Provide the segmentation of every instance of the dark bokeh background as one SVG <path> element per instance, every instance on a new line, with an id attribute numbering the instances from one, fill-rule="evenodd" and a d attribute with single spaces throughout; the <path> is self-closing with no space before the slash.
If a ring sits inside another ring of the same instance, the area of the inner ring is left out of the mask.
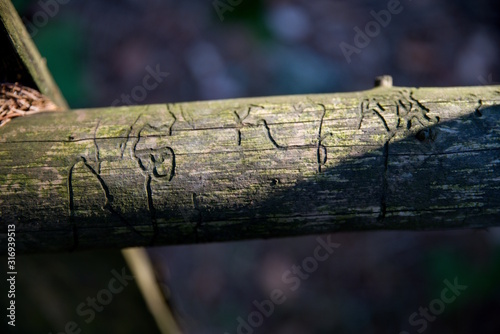
<path id="1" fill-rule="evenodd" d="M 401 0 L 402 11 L 348 61 L 339 46 L 343 42 L 354 45 L 355 27 L 362 29 L 374 18 L 370 12 L 387 9 L 389 1 L 359 1 L 243 0 L 220 18 L 211 0 L 162 1 L 158 0 L 71 0 L 57 9 L 44 25 L 40 20 L 43 1 L 19 0 L 14 2 L 68 102 L 74 108 L 109 106 L 118 99 L 120 104 L 140 104 L 269 95 L 345 91 L 369 89 L 376 75 L 391 74 L 397 86 L 447 86 L 493 84 L 500 79 L 500 5 L 497 1 Z M 467 289 L 429 324 L 424 333 L 500 333 L 500 230 L 491 229 L 442 232 L 379 232 L 334 234 L 331 239 L 341 245 L 297 290 L 287 294 L 287 299 L 253 333 L 398 333 L 403 330 L 416 334 L 420 326 L 411 326 L 408 321 L 410 315 L 440 297 L 445 279 L 467 285 Z M 317 244 L 316 236 L 276 240 L 154 248 L 150 253 L 171 294 L 171 300 L 187 333 L 236 333 L 238 316 L 246 319 L 256 309 L 252 302 L 267 299 L 274 288 L 288 289 L 281 280 L 281 274 L 311 255 Z M 120 270 L 124 263 L 115 252 L 89 252 L 76 255 L 20 257 L 18 332 L 61 332 L 66 321 L 77 320 L 84 333 L 154 333 L 154 325 L 135 286 L 121 294 L 88 325 L 74 313 L 75 306 L 106 286 L 112 269 Z M 170 74 L 145 96 L 133 95 L 129 103 L 121 99 L 122 94 L 132 94 L 147 74 L 148 65 Z"/>

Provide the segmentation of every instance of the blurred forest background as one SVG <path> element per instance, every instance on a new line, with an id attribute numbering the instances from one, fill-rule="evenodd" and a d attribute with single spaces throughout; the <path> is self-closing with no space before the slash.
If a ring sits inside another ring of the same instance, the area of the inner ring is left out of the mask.
<path id="1" fill-rule="evenodd" d="M 387 9 L 389 1 L 245 0 L 219 16 L 212 0 L 84 0 L 63 0 L 55 12 L 43 25 L 44 0 L 14 0 L 15 5 L 59 86 L 72 108 L 102 107 L 111 105 L 144 104 L 271 95 L 336 92 L 370 89 L 376 75 L 391 74 L 397 86 L 452 86 L 494 84 L 500 80 L 500 2 L 491 0 L 401 0 L 402 10 L 348 62 L 339 45 L 343 42 L 354 45 L 355 27 L 362 29 L 374 18 L 370 12 Z M 298 334 L 329 333 L 416 333 L 421 326 L 410 326 L 409 316 L 440 296 L 445 280 L 467 285 L 467 289 L 426 327 L 425 333 L 500 333 L 500 229 L 455 231 L 338 233 L 330 238 L 341 246 L 273 312 L 254 333 Z M 238 317 L 246 318 L 255 308 L 252 302 L 268 299 L 271 290 L 284 286 L 280 276 L 294 264 L 300 264 L 317 246 L 316 236 L 286 239 L 152 248 L 149 252 L 186 334 L 237 333 Z M 83 333 L 158 333 L 136 286 L 132 283 L 88 323 L 75 312 L 77 305 L 107 286 L 113 269 L 120 271 L 125 265 L 118 251 L 93 251 L 73 254 L 18 256 L 17 333 L 61 333 L 68 321 L 75 321 Z M 133 92 L 147 74 L 148 66 L 170 74 L 145 96 L 136 96 L 127 102 L 121 96 Z"/>

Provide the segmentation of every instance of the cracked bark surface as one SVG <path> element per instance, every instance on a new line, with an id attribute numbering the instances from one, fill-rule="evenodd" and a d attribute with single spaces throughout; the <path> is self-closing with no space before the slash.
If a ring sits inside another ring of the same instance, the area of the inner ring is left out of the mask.
<path id="1" fill-rule="evenodd" d="M 390 229 L 438 229 L 462 227 L 486 227 L 500 224 L 500 88 L 496 86 L 455 88 L 429 88 L 379 87 L 368 91 L 334 94 L 272 97 L 82 110 L 54 114 L 48 113 L 15 119 L 0 130 L 0 242 L 5 244 L 8 224 L 15 224 L 18 252 L 58 251 L 93 248 L 159 245 L 276 237 L 351 230 Z"/>

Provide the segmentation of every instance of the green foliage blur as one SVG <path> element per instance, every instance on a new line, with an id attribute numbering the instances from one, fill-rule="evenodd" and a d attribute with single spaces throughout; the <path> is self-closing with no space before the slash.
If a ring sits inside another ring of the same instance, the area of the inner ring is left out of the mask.
<path id="1" fill-rule="evenodd" d="M 47 61 L 47 65 L 62 93 L 71 108 L 80 108 L 88 106 L 87 102 L 89 89 L 84 81 L 85 69 L 85 54 L 86 42 L 82 28 L 79 26 L 78 21 L 71 18 L 66 15 L 55 15 L 54 17 L 50 17 L 46 25 L 40 27 L 33 25 L 37 30 L 32 29 L 28 29 L 35 43 L 41 54 Z M 13 3 L 23 21 L 33 23 L 33 15 L 37 10 L 41 10 L 36 1 L 24 0 L 14 0 Z"/>

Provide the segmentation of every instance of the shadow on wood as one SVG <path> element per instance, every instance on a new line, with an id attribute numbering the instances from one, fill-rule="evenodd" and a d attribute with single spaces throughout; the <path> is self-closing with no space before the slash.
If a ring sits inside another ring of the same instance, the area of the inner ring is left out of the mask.
<path id="1" fill-rule="evenodd" d="M 31 252 L 192 243 L 311 234 L 347 230 L 390 229 L 438 229 L 462 227 L 487 227 L 498 223 L 499 210 L 500 108 L 494 99 L 484 100 L 457 98 L 456 102 L 424 102 L 413 97 L 393 99 L 394 95 L 408 94 L 404 88 L 339 95 L 314 96 L 316 102 L 303 104 L 304 96 L 270 98 L 259 105 L 247 100 L 234 100 L 125 108 L 126 113 L 120 113 L 120 109 L 83 110 L 55 115 L 35 115 L 13 122 L 3 129 L 0 155 L 4 157 L 0 168 L 2 240 L 6 238 L 7 225 L 15 223 L 18 252 Z M 195 114 L 187 114 L 187 107 L 197 109 Z M 460 89 L 447 90 L 461 97 Z M 358 98 L 375 93 L 379 98 Z M 289 105 L 279 104 L 286 99 Z"/>

